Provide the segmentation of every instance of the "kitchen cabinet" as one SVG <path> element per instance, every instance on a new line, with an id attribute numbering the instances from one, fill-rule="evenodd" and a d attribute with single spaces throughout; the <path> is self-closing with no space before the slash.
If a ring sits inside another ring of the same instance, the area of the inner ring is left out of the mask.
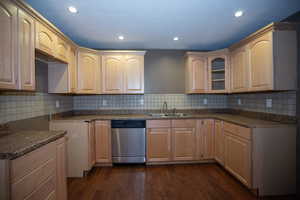
<path id="1" fill-rule="evenodd" d="M 95 121 L 95 139 L 96 159 L 96 163 L 111 163 L 112 161 L 111 142 L 111 128 L 110 121 Z"/>
<path id="2" fill-rule="evenodd" d="M 225 137 L 225 168 L 229 171 L 244 184 L 249 187 L 251 186 L 251 134 L 251 130 L 248 128 L 241 127 L 233 124 L 225 123 L 224 127 Z"/>
<path id="3" fill-rule="evenodd" d="M 242 48 L 237 49 L 231 53 L 231 92 L 244 92 L 248 91 L 249 85 L 249 75 L 250 73 L 249 68 L 248 55 L 248 51 L 246 47 L 242 47 Z"/>
<path id="4" fill-rule="evenodd" d="M 200 131 L 197 133 L 201 135 L 198 138 L 198 144 L 201 146 L 197 148 L 199 152 L 198 151 L 198 155 L 200 155 L 200 159 L 214 159 L 214 144 L 215 146 L 214 139 L 214 120 L 210 119 L 207 119 L 203 120 L 199 120 L 197 121 L 198 125 L 197 124 L 198 130 L 196 131 Z"/>
<path id="5" fill-rule="evenodd" d="M 45 54 L 49 55 L 54 57 L 55 56 L 57 37 L 51 30 L 41 23 L 37 21 L 36 22 L 36 49 L 37 49 Z"/>
<path id="6" fill-rule="evenodd" d="M 66 144 L 66 138 L 64 137 L 56 141 L 56 199 L 61 200 L 67 200 L 67 167 L 66 163 L 67 163 Z"/>
<path id="7" fill-rule="evenodd" d="M 68 68 L 69 86 L 70 90 L 69 88 L 70 93 L 76 93 L 77 91 L 77 52 L 75 47 L 70 47 L 69 55 L 68 58 L 69 58 L 68 63 Z"/>
<path id="8" fill-rule="evenodd" d="M 96 148 L 95 143 L 96 145 L 95 138 L 95 122 L 93 121 L 91 122 L 89 122 L 88 127 L 88 165 L 90 170 L 95 164 L 96 162 Z"/>
<path id="9" fill-rule="evenodd" d="M 186 60 L 185 68 L 186 84 L 186 93 L 202 93 L 206 92 L 207 88 L 207 78 L 208 74 L 207 67 L 207 58 L 203 56 L 195 55 L 191 53 L 187 53 Z"/>
<path id="10" fill-rule="evenodd" d="M 81 121 L 70 121 L 59 120 L 55 121 L 50 121 L 49 130 L 63 130 L 67 131 L 66 137 L 68 138 L 67 145 L 67 177 L 83 177 L 91 168 L 95 162 L 96 157 L 95 156 L 95 140 L 94 127 L 94 123 Z"/>
<path id="11" fill-rule="evenodd" d="M 225 93 L 229 92 L 230 81 L 229 72 L 229 62 L 228 49 L 223 49 L 225 50 L 220 50 L 212 52 L 208 52 L 208 87 L 209 93 Z"/>
<path id="12" fill-rule="evenodd" d="M 18 89 L 18 82 L 17 49 L 17 43 L 18 23 L 17 25 L 18 17 L 18 9 L 11 1 L 7 0 L 2 0 L 0 4 L 0 16 L 1 26 L 0 37 L 0 41 L 2 52 L 0 55 L 0 89 Z"/>
<path id="13" fill-rule="evenodd" d="M 101 51 L 102 69 L 102 92 L 105 94 L 131 94 L 129 93 L 138 94 L 144 94 L 144 57 L 145 51 Z"/>
<path id="14" fill-rule="evenodd" d="M 196 121 L 194 120 L 172 120 L 172 126 L 173 156 L 173 160 L 176 161 L 182 161 L 195 160 L 196 154 L 196 135 L 195 131 L 196 125 Z"/>
<path id="15" fill-rule="evenodd" d="M 98 54 L 95 52 L 87 51 L 80 49 L 79 48 L 78 57 L 77 74 L 78 80 L 77 87 L 78 85 L 77 92 L 77 93 L 84 94 L 95 94 L 100 93 L 100 63 Z"/>
<path id="16" fill-rule="evenodd" d="M 18 68 L 20 73 L 19 78 L 19 85 L 20 83 L 19 89 L 24 90 L 31 90 L 31 91 L 35 90 L 35 36 L 35 22 L 33 18 L 20 9 L 19 8 L 18 23 L 18 28 L 19 26 L 18 32 L 19 36 L 18 53 L 18 59 L 19 57 L 18 64 Z"/>
<path id="17" fill-rule="evenodd" d="M 64 62 L 68 63 L 69 59 L 69 50 L 70 48 L 66 41 L 65 41 L 59 37 L 57 37 L 57 41 L 55 47 L 55 57 L 60 60 Z"/>
<path id="18" fill-rule="evenodd" d="M 171 121 L 169 120 L 147 120 L 147 134 L 146 139 L 147 145 L 146 150 L 147 158 L 147 162 L 163 162 L 170 161 L 171 159 Z"/>
<path id="19" fill-rule="evenodd" d="M 232 64 L 232 92 L 242 92 L 269 91 L 292 90 L 297 90 L 297 41 L 297 37 L 295 29 L 290 23 L 274 23 L 265 27 L 241 41 L 231 46 L 230 49 L 233 59 Z M 287 80 L 286 77 L 290 77 Z"/>
<path id="20" fill-rule="evenodd" d="M 224 139 L 223 122 L 219 120 L 215 120 L 214 132 L 215 134 L 215 140 L 214 144 L 215 150 L 215 159 L 219 164 L 224 165 L 224 153 L 225 149 L 224 144 L 225 143 Z"/>

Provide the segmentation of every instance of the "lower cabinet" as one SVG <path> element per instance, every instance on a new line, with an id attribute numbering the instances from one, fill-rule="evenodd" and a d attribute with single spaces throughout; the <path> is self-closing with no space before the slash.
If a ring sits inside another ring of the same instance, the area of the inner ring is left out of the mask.
<path id="1" fill-rule="evenodd" d="M 173 160 L 176 161 L 182 161 L 195 160 L 195 155 L 196 151 L 195 150 L 196 141 L 195 128 L 174 128 L 172 129 L 173 139 Z"/>
<path id="2" fill-rule="evenodd" d="M 89 169 L 90 169 L 95 165 L 96 161 L 96 154 L 95 137 L 95 122 L 93 121 L 94 122 L 90 122 L 88 126 L 88 161 Z"/>
<path id="3" fill-rule="evenodd" d="M 59 200 L 67 200 L 67 178 L 66 180 L 67 174 L 67 164 L 66 145 L 66 138 L 62 138 L 58 140 L 57 139 L 56 154 L 56 199 Z"/>
<path id="4" fill-rule="evenodd" d="M 111 145 L 111 126 L 110 121 L 95 121 L 95 137 L 96 163 L 110 163 L 112 162 Z"/>
<path id="5" fill-rule="evenodd" d="M 214 132 L 215 134 L 215 142 L 214 140 L 215 146 L 214 144 L 215 150 L 215 159 L 219 164 L 224 165 L 224 155 L 225 157 L 224 150 L 225 152 L 224 139 L 223 122 L 219 120 L 215 120 Z"/>

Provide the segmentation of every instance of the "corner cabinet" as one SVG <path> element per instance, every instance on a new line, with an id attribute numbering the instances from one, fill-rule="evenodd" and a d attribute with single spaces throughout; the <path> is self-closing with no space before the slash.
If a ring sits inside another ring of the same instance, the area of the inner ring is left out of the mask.
<path id="1" fill-rule="evenodd" d="M 17 32 L 18 28 L 17 25 L 18 17 L 17 19 L 18 13 L 18 9 L 11 1 L 7 0 L 1 0 L 0 5 L 0 19 L 1 23 L 0 40 L 2 52 L 0 55 L 0 89 L 18 89 L 18 79 L 17 58 Z"/>
<path id="2" fill-rule="evenodd" d="M 231 47 L 232 69 L 232 92 L 244 92 L 267 91 L 296 90 L 297 88 L 297 37 L 296 32 L 291 24 L 287 23 L 275 23 L 266 27 Z"/>
<path id="3" fill-rule="evenodd" d="M 78 56 L 78 64 L 77 66 L 78 80 L 77 87 L 78 85 L 77 92 L 75 93 L 86 94 L 95 94 L 100 93 L 100 66 L 99 55 L 95 52 L 79 49 Z"/>
<path id="4" fill-rule="evenodd" d="M 208 73 L 207 68 L 207 59 L 205 56 L 197 55 L 193 55 L 193 53 L 187 53 L 185 66 L 186 86 L 186 93 L 192 94 L 193 93 L 203 93 L 207 91 L 207 77 Z"/>
<path id="5" fill-rule="evenodd" d="M 109 52 L 102 51 L 101 53 L 100 51 L 102 63 L 102 93 L 107 94 L 144 94 L 144 57 L 145 51 L 138 52 L 130 51 L 107 51 Z"/>

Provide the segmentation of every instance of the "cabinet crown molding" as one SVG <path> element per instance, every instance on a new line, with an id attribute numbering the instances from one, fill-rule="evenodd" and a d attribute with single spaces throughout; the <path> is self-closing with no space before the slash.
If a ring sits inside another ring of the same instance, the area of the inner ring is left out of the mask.
<path id="1" fill-rule="evenodd" d="M 227 48 L 223 49 L 214 51 L 200 52 L 186 52 L 186 55 L 184 56 L 196 56 L 205 57 L 212 56 L 225 55 L 229 53 L 229 50 Z"/>

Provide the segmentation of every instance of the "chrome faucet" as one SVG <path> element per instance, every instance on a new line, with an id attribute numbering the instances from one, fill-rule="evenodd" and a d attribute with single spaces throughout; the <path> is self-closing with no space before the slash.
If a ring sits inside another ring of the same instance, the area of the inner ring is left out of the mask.
<path id="1" fill-rule="evenodd" d="M 161 113 L 162 113 L 166 114 L 168 110 L 168 106 L 166 101 L 164 101 L 161 111 Z"/>

